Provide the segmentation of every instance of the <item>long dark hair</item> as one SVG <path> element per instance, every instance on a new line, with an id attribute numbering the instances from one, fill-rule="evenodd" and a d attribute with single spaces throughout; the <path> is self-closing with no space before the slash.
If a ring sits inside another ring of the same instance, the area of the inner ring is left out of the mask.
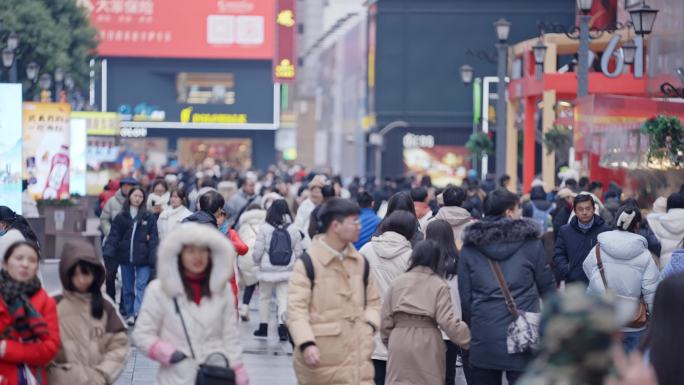
<path id="1" fill-rule="evenodd" d="M 416 217 L 415 206 L 413 200 L 409 192 L 407 191 L 403 191 L 394 194 L 390 198 L 387 205 L 387 209 L 386 216 L 388 216 L 393 212 L 397 210 L 403 210 L 411 212 Z"/>
<path id="2" fill-rule="evenodd" d="M 414 246 L 407 271 L 409 271 L 419 266 L 424 266 L 429 268 L 436 274 L 442 277 L 446 276 L 445 270 L 444 257 L 440 247 L 434 240 L 424 240 L 419 242 Z"/>
<path id="3" fill-rule="evenodd" d="M 447 221 L 441 219 L 431 220 L 426 229 L 426 240 L 431 240 L 436 242 L 439 246 L 443 255 L 446 278 L 450 279 L 457 274 L 457 270 L 459 254 L 458 250 L 457 250 L 452 228 Z"/>
<path id="4" fill-rule="evenodd" d="M 274 227 L 280 226 L 292 222 L 292 216 L 288 205 L 286 200 L 282 199 L 277 199 L 272 202 L 267 211 L 265 221 L 269 224 Z"/>
<path id="5" fill-rule="evenodd" d="M 130 199 L 134 191 L 140 191 L 143 195 L 143 199 L 141 204 L 138 208 L 138 212 L 136 216 L 133 220 L 136 221 L 140 220 L 143 216 L 146 210 L 146 205 L 147 195 L 144 190 L 140 185 L 136 185 L 132 187 L 127 196 L 122 207 L 122 213 L 126 213 L 130 214 L 130 209 L 131 205 L 130 203 Z"/>
<path id="6" fill-rule="evenodd" d="M 201 282 L 200 289 L 201 297 L 211 298 L 211 292 L 209 284 L 213 265 L 211 255 L 211 250 L 209 250 L 209 261 L 204 273 L 206 278 Z M 193 292 L 189 281 L 186 275 L 185 270 L 182 263 L 181 254 L 179 253 L 177 261 L 178 269 L 185 293 L 187 297 L 190 302 L 194 301 Z"/>
<path id="7" fill-rule="evenodd" d="M 681 358 L 678 353 L 684 344 L 684 331 L 682 327 L 684 323 L 684 284 L 684 274 L 680 273 L 667 278 L 660 283 L 656 292 L 650 324 L 642 349 L 650 349 L 650 362 L 655 370 L 659 385 L 676 385 L 681 384 L 681 380 L 684 376 L 684 368 L 681 364 Z"/>
<path id="8" fill-rule="evenodd" d="M 10 229 L 15 229 L 19 231 L 24 238 L 32 242 L 40 249 L 40 244 L 38 240 L 37 236 L 26 219 L 22 215 L 16 214 L 13 210 L 6 206 L 0 206 L 0 221 L 6 223 Z"/>
<path id="9" fill-rule="evenodd" d="M 396 210 L 386 217 L 384 221 L 380 224 L 379 231 L 381 234 L 389 231 L 395 232 L 402 235 L 409 241 L 411 241 L 415 235 L 417 228 L 417 224 L 418 222 L 415 215 L 405 210 Z"/>
<path id="10" fill-rule="evenodd" d="M 80 259 L 76 264 L 71 267 L 67 272 L 68 280 L 66 284 L 66 289 L 70 291 L 77 291 L 73 284 L 73 277 L 78 267 L 82 273 L 93 275 L 93 281 L 87 291 L 91 296 L 91 316 L 97 319 L 101 319 L 104 312 L 104 301 L 100 287 L 102 282 L 104 281 L 104 272 L 102 268 L 92 263 Z"/>

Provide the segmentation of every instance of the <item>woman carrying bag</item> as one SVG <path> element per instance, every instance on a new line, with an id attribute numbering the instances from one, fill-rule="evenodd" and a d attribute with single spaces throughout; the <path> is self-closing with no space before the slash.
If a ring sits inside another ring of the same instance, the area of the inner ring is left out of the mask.
<path id="1" fill-rule="evenodd" d="M 589 279 L 588 293 L 601 294 L 606 292 L 607 287 L 620 296 L 631 298 L 639 301 L 639 308 L 634 320 L 622 329 L 623 335 L 622 341 L 625 352 L 630 352 L 637 348 L 641 336 L 647 327 L 648 315 L 652 310 L 655 293 L 659 280 L 660 272 L 648 249 L 646 239 L 638 233 L 642 217 L 639 208 L 633 205 L 625 205 L 619 208 L 617 215 L 616 230 L 599 234 L 596 247 L 590 252 L 583 264 L 583 269 Z"/>
<path id="2" fill-rule="evenodd" d="M 158 256 L 158 279 L 149 284 L 132 338 L 139 349 L 152 359 L 161 363 L 155 384 L 174 385 L 227 384 L 248 385 L 249 381 L 246 370 L 242 363 L 242 351 L 239 341 L 234 299 L 229 290 L 228 283 L 232 275 L 236 254 L 229 240 L 218 231 L 196 223 L 184 223 L 173 230 L 160 246 Z M 218 372 L 220 376 L 212 379 L 206 372 Z"/>

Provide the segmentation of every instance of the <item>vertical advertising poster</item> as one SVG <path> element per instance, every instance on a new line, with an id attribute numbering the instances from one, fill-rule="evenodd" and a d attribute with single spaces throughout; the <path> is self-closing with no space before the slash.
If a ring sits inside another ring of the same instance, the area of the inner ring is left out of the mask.
<path id="1" fill-rule="evenodd" d="M 28 190 L 34 199 L 69 199 L 70 138 L 70 105 L 66 103 L 43 103 L 25 102 L 23 106 L 23 173 L 28 182 Z"/>
<path id="2" fill-rule="evenodd" d="M 80 111 L 71 113 L 72 123 L 75 119 L 84 120 L 86 125 L 86 142 L 84 166 L 86 170 L 86 195 L 98 195 L 110 179 L 117 178 L 119 174 L 116 162 L 119 152 L 117 141 L 119 134 L 119 117 L 117 113 L 107 112 L 91 112 Z M 72 146 L 77 144 L 72 142 Z"/>
<path id="3" fill-rule="evenodd" d="M 21 213 L 22 191 L 21 175 L 22 153 L 22 111 L 21 107 L 22 99 L 22 88 L 20 84 L 14 84 L 0 83 L 0 201 L 0 205 L 9 207 L 17 213 Z"/>
<path id="4" fill-rule="evenodd" d="M 69 172 L 69 184 L 70 194 L 82 196 L 86 196 L 86 157 L 87 135 L 87 121 L 84 119 L 72 118 L 70 122 L 70 160 L 71 166 Z"/>

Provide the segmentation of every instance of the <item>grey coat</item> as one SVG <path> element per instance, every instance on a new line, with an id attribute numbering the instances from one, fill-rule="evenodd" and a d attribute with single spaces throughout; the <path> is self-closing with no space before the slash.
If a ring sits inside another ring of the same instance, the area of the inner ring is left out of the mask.
<path id="1" fill-rule="evenodd" d="M 528 218 L 515 220 L 502 218 L 492 219 L 486 218 L 467 227 L 463 232 L 464 245 L 459 259 L 458 276 L 459 291 L 464 319 L 471 329 L 472 338 L 469 361 L 471 366 L 488 369 L 522 371 L 532 358 L 532 353 L 507 354 L 506 341 L 507 329 L 513 318 L 506 306 L 503 294 L 487 261 L 488 258 L 499 262 L 507 284 L 519 309 L 528 312 L 540 312 L 540 298 L 556 291 L 554 278 L 547 264 L 542 243 L 540 239 L 540 229 L 537 222 Z"/>
<path id="2" fill-rule="evenodd" d="M 246 206 L 253 203 L 261 204 L 261 197 L 257 195 L 247 196 L 241 188 L 225 205 L 224 208 L 229 215 L 228 221 L 231 226 L 238 220 L 238 216 L 242 210 Z"/>

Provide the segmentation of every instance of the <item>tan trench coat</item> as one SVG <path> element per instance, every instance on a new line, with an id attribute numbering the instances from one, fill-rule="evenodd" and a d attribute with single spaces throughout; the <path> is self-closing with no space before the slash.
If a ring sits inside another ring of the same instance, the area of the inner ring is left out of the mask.
<path id="1" fill-rule="evenodd" d="M 374 347 L 374 329 L 379 328 L 380 314 L 380 297 L 372 275 L 366 289 L 363 282 L 364 259 L 350 243 L 345 250 L 343 260 L 323 243 L 321 236 L 316 236 L 308 251 L 313 263 L 315 274 L 315 284 L 312 288 L 301 259 L 297 261 L 289 282 L 288 293 L 288 327 L 295 345 L 294 356 L 294 369 L 300 385 L 372 385 L 374 373 L 371 357 Z M 314 342 L 321 352 L 321 362 L 318 368 L 311 368 L 304 363 L 300 346 L 308 342 Z M 364 310 L 364 289 L 367 294 L 367 302 Z"/>
<path id="2" fill-rule="evenodd" d="M 389 356 L 386 379 L 386 385 L 443 385 L 445 380 L 446 348 L 439 329 L 444 331 L 451 341 L 463 348 L 469 348 L 470 338 L 470 330 L 464 322 L 456 317 L 450 293 L 450 289 L 446 281 L 426 267 L 418 266 L 393 281 L 383 301 L 382 312 L 381 336 L 389 351 Z"/>

